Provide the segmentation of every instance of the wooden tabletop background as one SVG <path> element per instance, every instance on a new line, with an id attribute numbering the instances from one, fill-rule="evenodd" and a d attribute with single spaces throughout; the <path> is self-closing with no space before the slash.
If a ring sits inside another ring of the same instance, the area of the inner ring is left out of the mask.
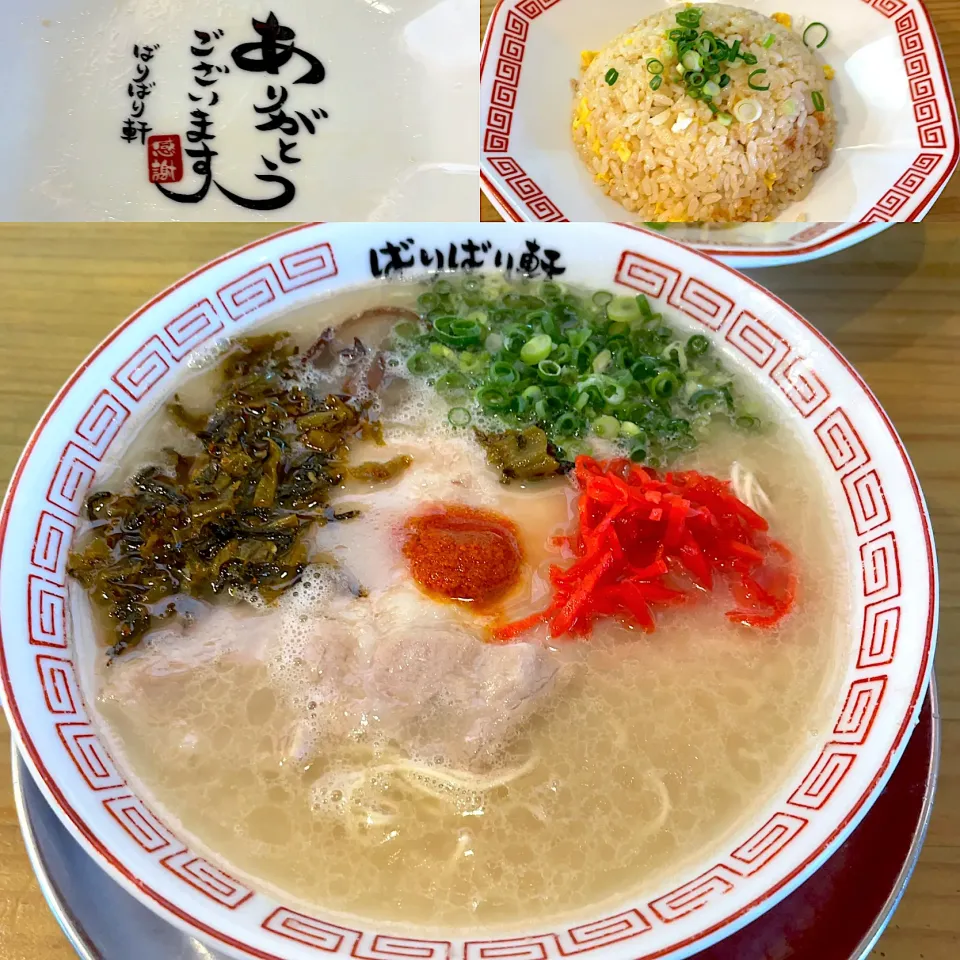
<path id="1" fill-rule="evenodd" d="M 939 38 L 955 94 L 960 96 L 960 0 L 923 0 L 930 14 Z M 927 221 L 960 221 L 960 171 L 958 171 L 927 215 Z M 482 221 L 498 221 L 503 219 L 481 190 L 480 209 Z M 480 25 L 481 39 L 489 18 L 499 0 L 480 0 Z M 791 11 L 791 0 L 783 0 L 782 10 Z M 841 2 L 856 2 L 856 0 L 841 0 Z"/>
<path id="2" fill-rule="evenodd" d="M 934 817 L 920 863 L 892 924 L 872 956 L 886 960 L 956 960 L 960 955 L 960 540 L 960 225 L 899 225 L 865 243 L 827 259 L 804 265 L 756 272 L 756 277 L 816 324 L 837 344 L 865 377 L 896 424 L 917 467 L 933 519 L 939 553 L 942 593 L 940 641 L 936 660 L 943 721 L 943 765 Z M 101 224 L 97 225 L 0 225 L 0 489 L 5 488 L 24 442 L 52 396 L 91 348 L 127 315 L 161 289 L 208 260 L 268 232 L 263 226 L 236 224 Z M 10 788 L 8 733 L 0 717 L 0 960 L 68 960 L 73 954 L 44 903 L 23 849 Z"/>

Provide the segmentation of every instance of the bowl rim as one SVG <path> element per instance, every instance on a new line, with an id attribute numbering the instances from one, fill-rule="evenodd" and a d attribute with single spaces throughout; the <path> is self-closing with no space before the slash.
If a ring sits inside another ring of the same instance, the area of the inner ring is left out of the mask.
<path id="1" fill-rule="evenodd" d="M 541 187 L 527 175 L 508 149 L 510 125 L 491 129 L 490 120 L 495 107 L 512 115 L 521 73 L 518 64 L 511 98 L 495 105 L 492 100 L 496 78 L 488 80 L 488 56 L 494 35 L 500 30 L 500 15 L 525 6 L 528 10 L 519 10 L 527 26 L 561 0 L 498 0 L 486 24 L 481 48 L 480 71 L 480 182 L 496 207 L 508 213 L 510 219 L 519 222 L 553 221 L 562 222 L 568 219 Z M 917 11 L 923 15 L 932 43 L 930 51 L 934 53 L 944 96 L 935 95 L 929 100 L 938 106 L 937 118 L 943 121 L 943 136 L 948 138 L 945 146 L 952 144 L 952 152 L 940 176 L 919 201 L 909 187 L 909 182 L 919 177 L 922 184 L 927 175 L 918 165 L 919 157 L 893 182 L 860 219 L 860 223 L 891 222 L 912 222 L 923 218 L 945 188 L 960 163 L 960 119 L 939 37 L 924 0 L 860 0 L 896 25 L 895 16 Z M 492 165 L 490 152 L 502 154 L 494 159 L 508 161 L 534 190 L 527 199 L 511 188 L 506 176 Z M 916 128 L 920 134 L 920 100 L 926 105 L 927 99 L 914 96 L 913 79 L 909 76 Z M 505 148 L 488 151 L 487 144 L 491 135 L 494 139 L 506 137 Z M 540 203 L 542 215 L 532 208 L 529 201 Z M 886 4 L 900 4 L 888 13 L 882 8 Z M 506 198 L 510 191 L 517 197 L 512 202 Z M 706 2 L 734 2 L 734 0 L 706 0 Z M 498 63 L 498 57 L 490 59 L 491 66 Z M 906 208 L 908 215 L 895 216 Z M 901 54 L 906 55 L 901 38 Z M 939 115 L 945 107 L 946 118 Z"/>
<path id="2" fill-rule="evenodd" d="M 684 942 L 672 942 L 666 950 L 644 956 L 685 956 L 725 936 L 769 908 L 798 885 L 833 852 L 867 812 L 898 761 L 907 742 L 906 735 L 915 723 L 930 676 L 938 613 L 938 576 L 932 530 L 919 482 L 905 448 L 889 418 L 866 383 L 826 337 L 788 305 L 751 278 L 668 237 L 649 235 L 647 241 L 653 248 L 669 244 L 709 270 L 727 271 L 730 282 L 774 303 L 833 359 L 870 402 L 885 437 L 892 440 L 916 502 L 918 523 L 911 521 L 922 534 L 926 560 L 925 569 L 929 598 L 921 657 L 904 715 L 898 720 L 894 740 L 866 788 L 825 840 L 795 869 L 775 882 L 763 881 L 760 894 L 732 915 L 724 911 L 722 919 Z M 151 909 L 185 929 L 211 939 L 241 956 L 271 958 L 279 956 L 237 939 L 226 930 L 213 927 L 177 906 L 137 875 L 95 835 L 82 814 L 70 804 L 33 743 L 13 691 L 5 644 L 0 636 L 0 674 L 2 699 L 14 737 L 35 779 L 63 823 L 105 869 Z M 301 231 L 316 231 L 316 239 L 336 239 L 337 225 L 329 238 L 319 224 L 304 223 L 261 238 L 204 264 L 153 297 L 118 326 L 81 363 L 57 394 L 32 432 L 14 472 L 0 512 L 0 561 L 6 545 L 10 512 L 20 480 L 43 430 L 77 381 L 104 350 L 148 310 L 185 285 L 223 263 Z M 626 243 L 639 235 L 619 225 L 591 224 L 582 229 L 622 235 Z M 458 233 L 460 228 L 475 233 L 479 225 L 434 224 L 425 226 L 445 234 Z M 358 225 L 362 232 L 386 233 L 389 224 Z M 354 241 L 349 231 L 343 239 L 344 246 Z M 920 611 L 913 619 L 920 633 Z M 496 232 L 519 234 L 501 226 Z M 580 227 L 560 228 L 575 234 Z M 442 941 L 413 941 L 436 944 Z"/>
<path id="3" fill-rule="evenodd" d="M 856 245 L 893 226 L 892 222 L 837 224 L 819 223 L 810 226 L 831 227 L 793 247 L 785 245 L 715 245 L 705 241 L 672 238 L 729 266 L 745 269 L 792 265 L 822 258 Z M 512 209 L 493 185 L 481 174 L 484 195 L 507 222 L 529 222 Z M 616 221 L 619 225 L 636 230 L 647 229 L 641 225 L 624 221 Z"/>

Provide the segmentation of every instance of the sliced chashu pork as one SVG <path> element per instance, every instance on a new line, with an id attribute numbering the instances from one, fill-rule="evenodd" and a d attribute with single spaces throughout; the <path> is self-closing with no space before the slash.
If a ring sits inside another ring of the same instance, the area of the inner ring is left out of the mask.
<path id="1" fill-rule="evenodd" d="M 462 768 L 482 768 L 491 762 L 520 727 L 545 703 L 557 685 L 561 666 L 548 649 L 532 643 L 493 645 L 481 641 L 470 616 L 451 605 L 435 603 L 405 584 L 365 598 L 345 597 L 326 602 L 322 615 L 304 615 L 291 606 L 262 614 L 243 607 L 220 607 L 189 626 L 160 629 L 138 650 L 116 660 L 106 673 L 101 696 L 134 708 L 173 696 L 186 674 L 221 661 L 225 666 L 263 663 L 292 719 L 286 749 L 289 758 L 306 765 L 322 750 L 326 738 L 374 739 L 394 745 L 407 756 L 443 762 Z"/>

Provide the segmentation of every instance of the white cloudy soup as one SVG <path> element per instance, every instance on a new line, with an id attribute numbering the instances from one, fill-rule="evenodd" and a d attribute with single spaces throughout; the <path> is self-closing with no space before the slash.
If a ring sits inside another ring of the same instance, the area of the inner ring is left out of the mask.
<path id="1" fill-rule="evenodd" d="M 730 845 L 825 733 L 842 666 L 848 575 L 835 548 L 835 522 L 819 474 L 788 426 L 716 359 L 714 345 L 643 300 L 498 277 L 441 277 L 426 285 L 392 284 L 342 293 L 211 352 L 95 488 L 69 565 L 77 588 L 90 596 L 101 643 L 88 692 L 110 745 L 163 818 L 223 868 L 258 888 L 317 910 L 398 925 L 464 931 L 581 916 L 597 907 L 653 894 Z"/>

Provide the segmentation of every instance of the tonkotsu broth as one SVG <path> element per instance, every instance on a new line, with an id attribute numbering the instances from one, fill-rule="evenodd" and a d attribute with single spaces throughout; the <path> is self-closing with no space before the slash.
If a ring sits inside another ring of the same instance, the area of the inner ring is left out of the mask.
<path id="1" fill-rule="evenodd" d="M 289 759 L 290 729 L 299 718 L 290 698 L 304 687 L 296 652 L 298 631 L 331 602 L 331 587 L 321 574 L 283 596 L 272 614 L 251 609 L 240 647 L 253 655 L 215 657 L 126 698 L 103 695 L 112 672 L 136 663 L 137 650 L 107 667 L 101 656 L 94 676 L 104 732 L 163 816 L 229 870 L 268 890 L 312 907 L 390 923 L 467 930 L 579 915 L 600 902 L 642 897 L 715 856 L 784 782 L 828 725 L 844 654 L 847 572 L 835 547 L 835 524 L 820 477 L 787 427 L 777 424 L 761 436 L 720 427 L 676 465 L 728 477 L 734 461 L 756 474 L 772 503 L 771 530 L 796 556 L 800 588 L 798 608 L 777 631 L 750 631 L 724 619 L 724 597 L 657 614 L 657 631 L 647 636 L 605 620 L 585 642 L 556 644 L 566 683 L 509 743 L 495 770 L 510 771 L 536 760 L 520 778 L 485 792 L 452 791 L 442 800 L 413 789 L 401 778 L 382 772 L 361 788 L 351 813 L 330 789 L 319 798 L 316 785 L 369 759 L 377 719 L 353 736 L 328 739 L 306 769 Z M 545 542 L 571 522 L 574 496 L 566 480 L 503 487 L 470 437 L 445 425 L 445 406 L 424 389 L 385 411 L 387 448 L 355 452 L 358 460 L 410 452 L 415 460 L 407 475 L 383 488 L 348 487 L 338 503 L 363 506 L 361 519 L 320 529 L 316 547 L 362 569 L 350 570 L 373 592 L 410 581 L 401 560 L 392 563 L 386 546 L 398 516 L 416 509 L 418 493 L 433 491 L 451 464 L 476 479 L 460 491 L 464 503 L 492 506 L 518 524 L 533 571 L 507 606 L 512 617 L 542 606 L 545 565 L 558 559 Z M 372 305 L 412 302 L 411 288 L 396 285 L 342 294 L 276 325 L 307 345 L 327 324 Z M 115 485 L 169 444 L 186 450 L 185 436 L 160 414 L 139 436 L 105 486 Z M 260 616 L 280 618 L 290 640 L 259 660 L 255 651 Z M 203 373 L 180 392 L 194 406 L 211 390 Z"/>

